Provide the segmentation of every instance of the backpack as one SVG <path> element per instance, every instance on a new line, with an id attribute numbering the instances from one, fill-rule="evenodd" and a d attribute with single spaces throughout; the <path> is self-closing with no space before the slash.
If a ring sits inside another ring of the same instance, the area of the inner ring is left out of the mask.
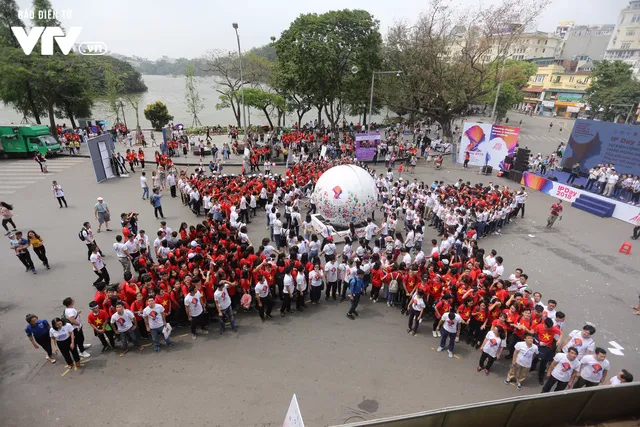
<path id="1" fill-rule="evenodd" d="M 61 320 L 63 325 L 69 324 L 71 323 L 69 319 L 66 317 L 65 312 L 64 310 L 61 316 L 60 315 L 60 320 Z"/>
<path id="2" fill-rule="evenodd" d="M 397 293 L 399 288 L 399 285 L 396 277 L 394 279 L 392 275 L 392 279 L 389 284 L 389 292 L 392 293 Z"/>
<path id="3" fill-rule="evenodd" d="M 84 242 L 86 239 L 84 233 L 84 228 L 80 230 L 78 234 L 79 239 Z"/>

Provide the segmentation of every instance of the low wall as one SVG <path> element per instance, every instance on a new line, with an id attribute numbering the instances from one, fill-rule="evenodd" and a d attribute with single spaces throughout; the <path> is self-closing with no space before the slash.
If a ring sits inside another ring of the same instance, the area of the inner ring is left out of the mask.
<path id="1" fill-rule="evenodd" d="M 605 422 L 617 419 L 628 419 L 640 416 L 640 406 L 638 400 L 640 389 L 640 383 L 631 383 L 614 386 L 601 386 L 581 389 L 518 397 L 455 407 L 375 420 L 346 424 L 347 427 L 364 426 L 407 427 L 458 427 L 462 426 L 485 427 L 521 427 L 538 426 L 551 427 Z"/>
<path id="2" fill-rule="evenodd" d="M 521 184 L 567 202 L 572 203 L 582 194 L 584 194 L 616 205 L 615 209 L 612 216 L 617 219 L 635 225 L 640 217 L 640 206 L 635 206 L 609 198 L 604 197 L 588 191 L 575 188 L 556 181 L 552 181 L 547 178 L 531 173 L 525 172 L 522 179 Z"/>

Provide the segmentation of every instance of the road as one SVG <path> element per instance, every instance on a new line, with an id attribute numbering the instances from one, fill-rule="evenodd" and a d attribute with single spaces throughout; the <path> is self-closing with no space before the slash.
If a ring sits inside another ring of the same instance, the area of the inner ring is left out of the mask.
<path id="1" fill-rule="evenodd" d="M 256 313 L 238 315 L 239 333 L 220 336 L 214 333 L 194 341 L 182 336 L 186 329 L 176 329 L 176 346 L 156 354 L 149 348 L 120 358 L 116 354 L 100 355 L 96 348 L 82 369 L 66 373 L 63 364 L 47 365 L 42 350 L 34 350 L 22 332 L 25 314 L 32 312 L 48 320 L 62 313 L 62 298 L 73 295 L 85 318 L 93 295 L 93 274 L 86 258 L 86 246 L 76 238 L 83 221 L 92 219 L 92 208 L 98 195 L 104 197 L 113 213 L 139 211 L 141 228 L 153 233 L 158 225 L 147 202 L 141 201 L 137 176 L 96 184 L 88 159 L 52 174 L 64 187 L 70 207 L 60 210 L 50 191 L 48 180 L 39 180 L 2 197 L 15 205 L 15 220 L 21 230 L 34 229 L 44 237 L 52 269 L 28 275 L 9 250 L 0 251 L 4 277 L 0 289 L 0 411 L 6 426 L 42 425 L 75 427 L 97 419 L 103 424 L 170 425 L 180 424 L 239 426 L 281 424 L 293 393 L 297 394 L 306 426 L 322 426 L 539 392 L 537 381 L 531 377 L 521 392 L 502 383 L 507 367 L 499 361 L 488 378 L 475 370 L 479 352 L 458 344 L 454 360 L 434 351 L 438 341 L 431 336 L 427 319 L 416 337 L 405 334 L 406 318 L 394 309 L 364 300 L 357 320 L 347 319 L 345 303 L 325 302 L 304 312 L 262 324 Z M 505 273 L 520 267 L 529 275 L 532 289 L 542 291 L 544 299 L 555 298 L 567 316 L 566 331 L 591 323 L 597 328 L 596 343 L 606 348 L 614 341 L 624 348 L 622 356 L 609 355 L 613 374 L 623 367 L 640 376 L 637 318 L 628 307 L 638 301 L 638 254 L 634 249 L 629 256 L 617 253 L 621 243 L 628 240 L 631 226 L 613 219 L 602 219 L 567 206 L 563 219 L 552 232 L 543 227 L 552 199 L 532 191 L 524 218 L 506 228 L 502 236 L 491 236 L 479 244 L 488 251 L 495 248 L 505 259 Z M 415 177 L 430 183 L 436 178 L 452 182 L 460 178 L 474 182 L 510 183 L 447 163 L 442 171 L 419 165 Z M 175 229 L 182 220 L 195 224 L 194 216 L 178 202 L 167 197 L 163 208 L 169 225 Z M 114 280 L 123 276 L 111 248 L 116 232 L 99 234 L 97 240 L 107 255 L 107 265 Z M 256 243 L 266 234 L 262 214 L 249 227 L 249 236 Z M 98 347 L 99 343 L 88 331 L 86 340 Z M 425 242 L 436 236 L 432 229 L 427 230 Z"/>

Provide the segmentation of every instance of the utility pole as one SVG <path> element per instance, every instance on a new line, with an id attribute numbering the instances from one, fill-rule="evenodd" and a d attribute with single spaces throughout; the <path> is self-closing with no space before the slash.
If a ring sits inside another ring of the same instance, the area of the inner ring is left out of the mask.
<path id="1" fill-rule="evenodd" d="M 244 84 L 243 75 L 242 56 L 239 36 L 238 31 L 238 24 L 234 22 L 232 25 L 235 31 L 237 39 L 239 57 L 240 67 L 241 91 L 241 99 L 243 112 L 242 115 L 243 119 L 244 135 L 244 139 L 246 142 L 248 135 L 247 123 L 246 116 L 245 105 Z"/>

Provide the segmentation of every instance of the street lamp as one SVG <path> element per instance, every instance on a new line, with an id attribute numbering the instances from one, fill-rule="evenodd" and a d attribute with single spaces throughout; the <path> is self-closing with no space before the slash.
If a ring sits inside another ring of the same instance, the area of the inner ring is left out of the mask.
<path id="1" fill-rule="evenodd" d="M 241 96 L 242 106 L 243 112 L 242 112 L 244 132 L 244 140 L 247 141 L 248 133 L 246 121 L 245 101 L 244 90 L 243 72 L 242 61 L 242 56 L 238 31 L 238 23 L 233 22 L 232 25 L 235 31 L 237 39 L 240 67 L 241 91 Z"/>
<path id="2" fill-rule="evenodd" d="M 378 74 L 395 74 L 397 78 L 401 76 L 400 75 L 404 72 L 401 70 L 397 70 L 395 71 L 373 71 L 372 76 L 372 82 L 370 95 L 369 116 L 369 123 L 367 126 L 367 131 L 370 132 L 371 128 L 372 107 L 373 101 L 374 89 L 375 75 Z"/>

